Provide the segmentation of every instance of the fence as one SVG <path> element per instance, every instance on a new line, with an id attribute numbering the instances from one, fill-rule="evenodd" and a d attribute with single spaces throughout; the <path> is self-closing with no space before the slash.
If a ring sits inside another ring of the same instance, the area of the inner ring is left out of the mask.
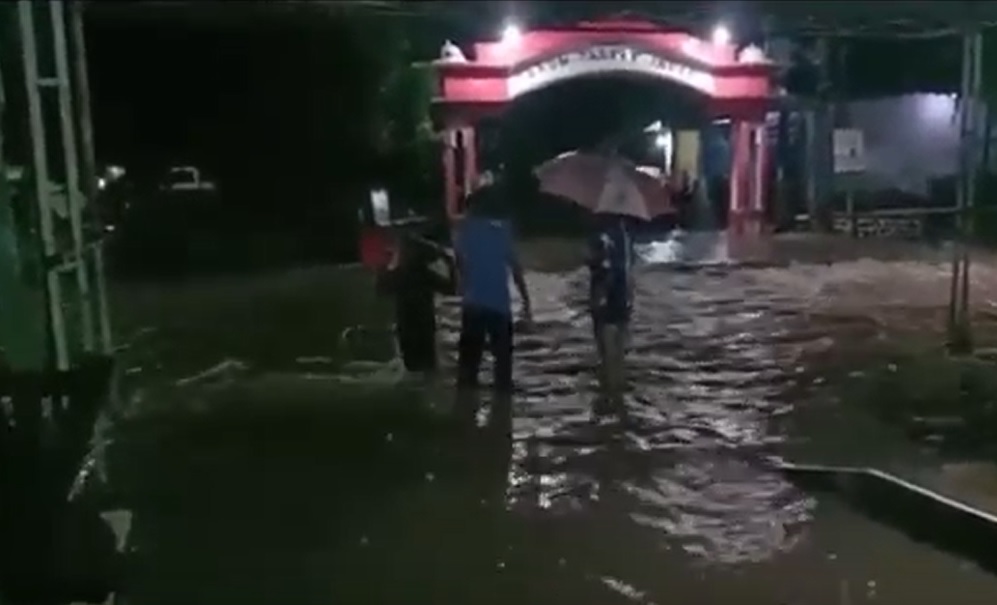
<path id="1" fill-rule="evenodd" d="M 117 548 L 113 530 L 103 522 L 96 507 L 85 498 L 71 499 L 70 494 L 74 480 L 88 452 L 96 419 L 111 392 L 113 361 L 106 357 L 90 357 L 71 370 L 46 372 L 14 372 L 0 368 L 0 535 L 0 600 L 9 599 L 13 602 L 102 602 L 108 597 L 116 582 Z"/>

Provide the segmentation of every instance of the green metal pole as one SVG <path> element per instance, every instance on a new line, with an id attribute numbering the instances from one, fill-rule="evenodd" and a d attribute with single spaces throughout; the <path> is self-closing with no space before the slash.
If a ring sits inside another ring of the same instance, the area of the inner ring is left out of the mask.
<path id="1" fill-rule="evenodd" d="M 978 163 L 977 133 L 978 127 L 976 118 L 980 95 L 982 36 L 978 27 L 971 27 L 963 33 L 963 53 L 959 119 L 959 172 L 957 184 L 957 217 L 958 233 L 952 259 L 947 329 L 949 349 L 953 352 L 963 354 L 971 352 L 973 347 L 972 326 L 969 304 L 970 289 L 969 285 L 970 271 L 969 237 L 973 228 L 971 215 L 975 196 L 975 181 Z"/>
<path id="2" fill-rule="evenodd" d="M 74 78 L 73 79 L 80 138 L 80 167 L 82 187 L 85 198 L 91 209 L 95 210 L 98 195 L 97 176 L 89 80 L 87 69 L 87 57 L 83 21 L 83 2 L 78 0 L 69 4 L 69 26 L 71 41 Z M 92 248 L 92 271 L 94 295 L 97 308 L 97 325 L 101 353 L 111 354 L 113 346 L 110 316 L 107 297 L 103 242 L 98 242 Z M 91 212 L 91 216 L 96 220 L 96 212 Z"/>
<path id="3" fill-rule="evenodd" d="M 18 206 L 27 211 L 25 183 L 23 176 L 17 179 L 16 174 L 23 173 L 23 167 L 16 169 L 8 163 L 5 154 L 7 149 L 2 124 L 12 122 L 0 120 L 0 362 L 15 371 L 39 371 L 47 365 L 48 353 L 44 290 L 38 277 L 32 271 L 32 256 L 37 254 L 37 238 L 30 212 L 18 212 Z M 18 44 L 0 44 L 0 117 L 8 110 L 5 93 L 5 68 L 20 60 L 13 52 Z M 0 41 L 16 39 L 16 13 L 12 4 L 5 4 L 0 7 Z"/>

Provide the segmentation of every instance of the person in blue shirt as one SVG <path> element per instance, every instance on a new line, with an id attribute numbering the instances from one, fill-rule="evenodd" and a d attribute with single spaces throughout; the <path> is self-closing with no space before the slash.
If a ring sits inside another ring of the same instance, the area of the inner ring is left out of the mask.
<path id="1" fill-rule="evenodd" d="M 526 287 L 522 269 L 515 250 L 513 233 L 507 214 L 505 186 L 489 173 L 485 173 L 478 187 L 466 200 L 467 215 L 461 219 L 455 234 L 455 251 L 457 257 L 462 304 L 461 327 L 458 348 L 458 388 L 472 388 L 478 386 L 478 376 L 484 348 L 487 343 L 494 360 L 494 389 L 508 393 L 512 391 L 513 325 L 511 295 L 509 285 L 510 273 L 522 299 L 522 312 L 527 323 L 532 321 L 530 297 Z"/>
<path id="2" fill-rule="evenodd" d="M 620 397 L 623 387 L 623 358 L 626 346 L 633 302 L 633 282 L 632 271 L 634 260 L 631 219 L 623 216 L 610 214 L 595 214 L 593 218 L 594 227 L 588 239 L 590 280 L 589 305 L 600 364 L 600 381 L 605 394 Z"/>

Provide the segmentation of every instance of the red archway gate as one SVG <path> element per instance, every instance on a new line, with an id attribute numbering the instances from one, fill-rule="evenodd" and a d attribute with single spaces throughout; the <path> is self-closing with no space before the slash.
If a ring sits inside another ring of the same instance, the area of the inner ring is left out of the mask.
<path id="1" fill-rule="evenodd" d="M 559 82 L 581 77 L 608 74 L 631 74 L 677 83 L 697 92 L 711 115 L 731 119 L 731 157 L 729 211 L 729 225 L 760 225 L 765 210 L 768 152 L 764 119 L 776 95 L 773 83 L 775 67 L 758 47 L 740 49 L 730 44 L 707 41 L 683 32 L 644 22 L 605 20 L 556 29 L 540 29 L 473 44 L 473 58 L 468 58 L 455 45 L 446 42 L 439 58 L 431 64 L 437 76 L 438 95 L 433 102 L 434 113 L 443 128 L 443 158 L 446 210 L 451 219 L 459 216 L 459 199 L 472 188 L 478 173 L 475 125 L 483 118 L 499 114 L 519 97 Z"/>

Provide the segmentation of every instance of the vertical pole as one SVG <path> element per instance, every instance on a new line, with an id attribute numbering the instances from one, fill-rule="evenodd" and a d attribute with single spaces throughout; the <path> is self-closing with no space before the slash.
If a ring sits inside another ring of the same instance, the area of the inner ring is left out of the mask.
<path id="1" fill-rule="evenodd" d="M 808 148 L 807 153 L 807 176 L 808 182 L 807 193 L 808 211 L 812 229 L 817 230 L 821 228 L 821 216 L 828 191 L 829 171 L 833 156 L 831 149 L 831 139 L 833 128 L 833 117 L 831 111 L 831 100 L 832 86 L 830 68 L 829 46 L 827 38 L 819 38 L 817 42 L 815 59 L 818 64 L 819 76 L 816 102 L 807 115 Z"/>
<path id="2" fill-rule="evenodd" d="M 975 109 L 978 103 L 980 91 L 982 36 L 977 28 L 963 32 L 963 56 L 959 119 L 959 177 L 957 181 L 957 238 L 953 253 L 948 320 L 948 346 L 953 352 L 966 353 L 972 349 L 971 323 L 969 313 L 969 270 L 970 260 L 967 241 L 972 225 L 970 214 L 972 210 L 977 166 Z"/>
<path id="3" fill-rule="evenodd" d="M 806 190 L 806 208 L 811 230 L 816 231 L 818 227 L 818 206 L 817 202 L 818 196 L 816 162 L 817 138 L 817 121 L 816 110 L 814 106 L 809 106 L 804 113 L 805 152 L 804 156 L 805 160 L 804 175 Z"/>
<path id="4" fill-rule="evenodd" d="M 970 77 L 970 55 L 965 33 L 961 39 L 962 47 L 960 91 L 958 102 L 958 128 L 959 140 L 956 188 L 956 213 L 955 217 L 956 231 L 951 264 L 950 286 L 947 322 L 947 331 L 948 345 L 950 349 L 959 349 L 964 345 L 959 316 L 961 287 L 962 236 L 964 221 L 965 185 L 963 181 L 963 166 L 965 162 L 965 143 L 966 103 Z"/>
<path id="5" fill-rule="evenodd" d="M 747 195 L 750 174 L 748 170 L 750 165 L 751 125 L 744 120 L 732 119 L 731 127 L 732 147 L 729 195 L 728 220 L 728 229 L 737 231 L 743 227 L 743 219 L 749 203 Z"/>
<path id="6" fill-rule="evenodd" d="M 967 213 L 966 220 L 968 238 L 975 237 L 975 227 L 976 219 L 974 211 L 980 164 L 982 155 L 981 131 L 983 127 L 984 105 L 982 98 L 982 83 L 983 33 L 978 29 L 972 33 L 970 53 L 972 64 L 968 122 L 969 145 L 967 163 L 967 192 L 966 199 Z"/>
<path id="7" fill-rule="evenodd" d="M 740 178 L 739 157 L 740 122 L 732 118 L 730 125 L 730 157 L 728 199 L 726 217 L 726 226 L 728 231 L 732 231 L 735 227 L 740 203 L 738 182 Z"/>
<path id="8" fill-rule="evenodd" d="M 76 107 L 80 136 L 80 142 L 82 187 L 85 198 L 90 205 L 96 204 L 98 195 L 97 178 L 89 80 L 87 68 L 87 55 L 83 24 L 83 2 L 77 0 L 69 3 L 69 31 L 72 41 Z M 113 343 L 108 305 L 102 243 L 98 243 L 93 247 L 94 279 L 95 297 L 98 309 L 97 318 L 102 352 L 109 355 L 113 349 Z"/>
<path id="9" fill-rule="evenodd" d="M 463 167 L 463 189 L 465 196 L 474 190 L 478 175 L 477 141 L 475 129 L 470 127 L 462 129 L 462 147 L 464 156 Z"/>
<path id="10" fill-rule="evenodd" d="M 62 295 L 59 275 L 52 265 L 58 255 L 51 206 L 51 185 L 49 175 L 39 79 L 37 44 L 33 11 L 35 3 L 30 0 L 19 0 L 18 7 L 25 80 L 32 145 L 32 159 L 36 201 L 39 212 L 41 236 L 46 277 L 46 296 L 48 303 L 56 370 L 69 370 L 69 356 L 62 305 Z"/>
<path id="11" fill-rule="evenodd" d="M 85 256 L 82 220 L 82 208 L 84 204 L 80 179 L 80 167 L 72 99 L 71 79 L 68 58 L 68 47 L 66 35 L 65 1 L 57 0 L 48 3 L 53 34 L 60 127 L 66 171 L 66 194 L 72 241 L 72 253 L 80 307 L 82 338 L 85 352 L 94 352 L 95 340 L 92 300 Z"/>
<path id="12" fill-rule="evenodd" d="M 767 129 L 764 117 L 761 122 L 753 125 L 753 135 L 754 147 L 753 162 L 752 213 L 753 229 L 762 232 L 765 221 L 766 215 L 767 182 L 767 173 L 769 157 Z"/>
<path id="13" fill-rule="evenodd" d="M 985 101 L 981 101 L 979 109 L 983 115 L 980 119 L 981 135 L 980 165 L 983 175 L 989 171 L 991 163 L 992 125 L 992 111 Z"/>
<path id="14" fill-rule="evenodd" d="M 77 0 L 69 3 L 69 32 L 72 40 L 73 72 L 76 93 L 75 97 L 80 136 L 80 157 L 82 189 L 88 200 L 93 201 L 97 193 L 97 179 L 89 79 L 87 68 L 87 56 L 82 17 L 83 2 Z"/>
<path id="15" fill-rule="evenodd" d="M 459 216 L 459 193 L 457 189 L 456 158 L 456 131 L 448 127 L 444 132 L 443 139 L 443 154 L 444 200 L 446 216 L 451 222 Z"/>
<path id="16" fill-rule="evenodd" d="M 846 209 L 846 215 L 848 219 L 849 229 L 849 234 L 853 239 L 858 237 L 858 228 L 854 196 L 854 191 L 853 187 L 849 186 L 845 193 Z"/>
<path id="17" fill-rule="evenodd" d="M 778 118 L 776 139 L 774 153 L 774 161 L 775 165 L 772 200 L 774 207 L 774 223 L 778 229 L 795 223 L 795 208 L 788 208 L 786 167 L 787 151 L 790 141 L 788 122 L 790 118 L 790 113 L 783 104 L 778 111 Z"/>
<path id="18" fill-rule="evenodd" d="M 970 241 L 975 237 L 975 205 L 980 157 L 979 134 L 981 123 L 979 118 L 982 105 L 981 97 L 983 36 L 981 30 L 977 29 L 972 33 L 970 53 L 972 67 L 968 113 L 968 146 L 965 171 L 966 185 L 966 215 L 964 231 L 965 245 L 962 272 L 961 314 L 965 327 L 967 347 L 972 347 L 971 316 L 969 307 L 970 287 L 970 274 L 971 256 L 969 250 Z"/>

